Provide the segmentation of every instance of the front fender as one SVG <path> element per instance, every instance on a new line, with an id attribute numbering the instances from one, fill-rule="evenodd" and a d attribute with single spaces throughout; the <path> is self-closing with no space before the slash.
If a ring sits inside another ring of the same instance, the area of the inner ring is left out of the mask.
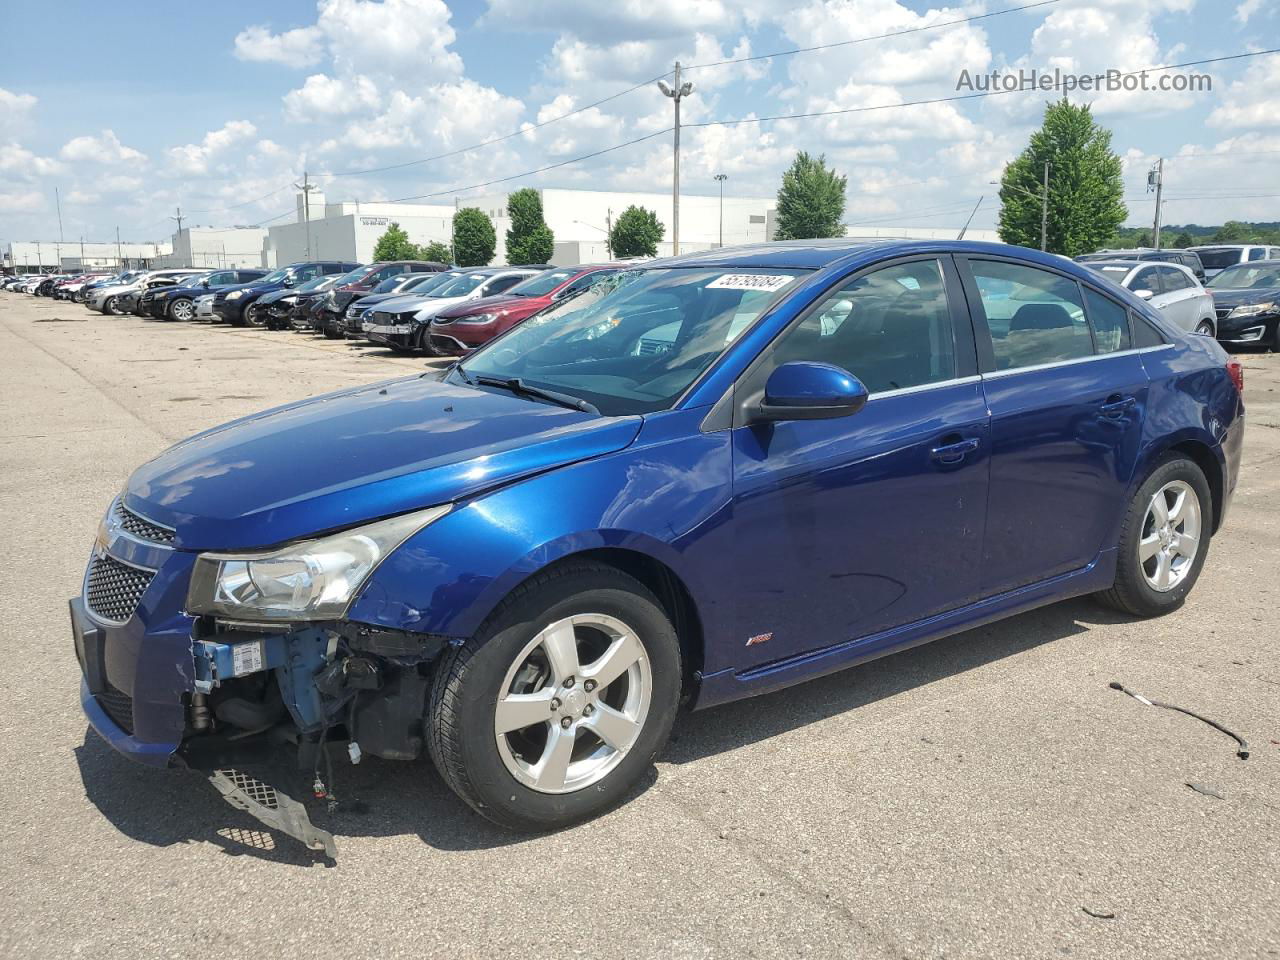
<path id="1" fill-rule="evenodd" d="M 728 525 L 731 455 L 728 432 L 702 434 L 696 427 L 707 410 L 671 411 L 647 418 L 635 443 L 621 451 L 538 475 L 461 503 L 452 512 L 409 539 L 375 571 L 348 614 L 348 619 L 381 627 L 460 638 L 472 636 L 501 600 L 522 581 L 549 565 L 574 554 L 605 547 L 630 550 L 664 563 L 683 581 L 695 599 L 704 623 L 730 622 L 730 572 L 723 566 L 732 549 Z"/>

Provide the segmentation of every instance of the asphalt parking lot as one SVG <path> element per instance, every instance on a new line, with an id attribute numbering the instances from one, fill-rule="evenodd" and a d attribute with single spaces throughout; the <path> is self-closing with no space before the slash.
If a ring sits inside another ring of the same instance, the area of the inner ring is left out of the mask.
<path id="1" fill-rule="evenodd" d="M 1063 603 L 777 694 L 683 717 L 657 768 L 631 803 L 588 825 L 551 836 L 523 837 L 498 832 L 452 796 L 426 761 L 400 765 L 374 760 L 338 772 L 338 861 L 330 865 L 230 809 L 197 774 L 145 770 L 111 753 L 83 722 L 66 611 L 102 511 L 134 467 L 181 437 L 224 420 L 307 395 L 422 370 L 424 360 L 300 335 L 89 315 L 81 306 L 0 293 L 0 370 L 4 407 L 0 500 L 5 534 L 0 596 L 0 953 L 12 957 L 324 956 L 811 956 L 923 958 L 1140 957 L 1280 957 L 1280 430 L 1280 355 L 1245 355 L 1248 415 L 1244 469 L 1230 515 L 1188 605 L 1160 621 L 1133 622 L 1084 600 Z M 1241 762 L 1230 739 L 1189 717 L 1149 707 L 1108 688 L 1111 680 L 1212 717 L 1249 739 L 1253 755 Z"/>

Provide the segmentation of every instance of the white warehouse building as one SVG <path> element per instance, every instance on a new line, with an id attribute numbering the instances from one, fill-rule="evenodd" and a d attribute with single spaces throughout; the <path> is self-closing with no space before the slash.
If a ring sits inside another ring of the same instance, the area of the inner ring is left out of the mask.
<path id="1" fill-rule="evenodd" d="M 158 267 L 256 268 L 262 266 L 263 250 L 268 231 L 261 227 L 240 227 L 222 228 L 195 226 L 181 229 L 173 234 L 171 246 L 173 251 L 154 265 Z"/>
<path id="2" fill-rule="evenodd" d="M 456 204 L 406 204 L 354 201 L 331 203 L 312 191 L 309 223 L 299 195 L 297 222 L 269 227 L 262 266 L 273 267 L 310 258 L 371 262 L 375 244 L 392 222 L 398 223 L 413 243 L 451 242 L 452 218 L 456 208 L 477 207 L 493 221 L 498 240 L 493 264 L 505 264 L 505 234 L 511 223 L 506 215 L 508 193 L 499 193 L 458 200 Z M 632 204 L 652 210 L 667 229 L 666 240 L 659 244 L 658 255 L 671 255 L 672 199 L 670 193 L 629 193 L 540 188 L 544 218 L 556 239 L 552 262 L 558 265 L 605 260 L 608 256 L 606 237 L 613 220 Z M 721 203 L 719 195 L 681 195 L 681 250 L 685 252 L 709 249 L 721 243 Z M 763 241 L 768 238 L 769 212 L 777 205 L 774 198 L 723 197 L 723 243 L 729 245 Z"/>
<path id="3" fill-rule="evenodd" d="M 17 273 L 129 268 L 148 268 L 171 252 L 170 242 L 148 242 L 14 241 L 7 244 L 1 254 L 4 269 Z"/>

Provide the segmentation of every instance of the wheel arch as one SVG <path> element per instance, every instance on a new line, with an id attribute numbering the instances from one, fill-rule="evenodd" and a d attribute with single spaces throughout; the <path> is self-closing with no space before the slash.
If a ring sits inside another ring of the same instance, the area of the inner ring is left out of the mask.
<path id="1" fill-rule="evenodd" d="M 1131 497 L 1161 461 L 1171 454 L 1180 454 L 1192 460 L 1202 471 L 1210 488 L 1212 521 L 1211 532 L 1216 534 L 1222 522 L 1225 502 L 1225 460 L 1220 447 L 1197 435 L 1170 437 L 1165 443 L 1151 448 L 1143 462 L 1142 469 L 1135 472 Z"/>

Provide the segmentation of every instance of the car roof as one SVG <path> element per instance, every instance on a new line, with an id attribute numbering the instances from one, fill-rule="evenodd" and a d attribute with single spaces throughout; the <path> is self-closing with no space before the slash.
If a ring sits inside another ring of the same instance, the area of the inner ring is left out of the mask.
<path id="1" fill-rule="evenodd" d="M 853 266 L 897 256 L 907 256 L 919 253 L 950 253 L 1007 256 L 1060 269 L 1068 263 L 1084 270 L 1082 265 L 1060 256 L 1028 248 L 993 242 L 958 240 L 907 240 L 899 238 L 864 240 L 853 238 L 834 238 L 767 242 L 735 247 L 727 247 L 650 261 L 645 267 L 674 267 L 816 269 Z"/>
<path id="2" fill-rule="evenodd" d="M 1101 259 L 1086 261 L 1087 268 L 1096 270 L 1100 268 L 1113 267 L 1123 267 L 1127 269 L 1133 269 L 1138 267 L 1155 266 L 1151 262 L 1131 259 L 1122 259 L 1118 258 L 1105 260 Z"/>

